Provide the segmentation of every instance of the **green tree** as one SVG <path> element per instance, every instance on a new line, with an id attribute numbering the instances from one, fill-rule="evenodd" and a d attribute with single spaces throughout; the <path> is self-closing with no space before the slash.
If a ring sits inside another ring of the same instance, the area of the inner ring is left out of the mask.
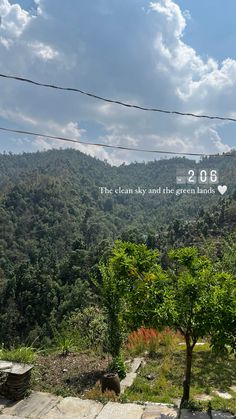
<path id="1" fill-rule="evenodd" d="M 212 344 L 219 347 L 219 342 L 221 342 L 221 350 L 229 341 L 223 336 L 222 332 L 227 322 L 229 331 L 235 319 L 235 282 L 232 276 L 223 272 L 216 273 L 211 262 L 207 258 L 198 255 L 197 249 L 193 248 L 184 248 L 170 251 L 169 256 L 172 264 L 169 273 L 171 281 L 166 287 L 164 293 L 163 304 L 157 308 L 157 315 L 161 318 L 166 317 L 168 326 L 180 331 L 184 338 L 186 343 L 186 356 L 185 375 L 183 385 L 183 394 L 181 404 L 189 400 L 190 392 L 192 360 L 193 350 L 198 340 L 207 336 L 212 336 Z M 234 303 L 234 309 L 231 307 Z"/>
<path id="2" fill-rule="evenodd" d="M 143 244 L 137 244 L 128 242 L 116 241 L 114 248 L 107 264 L 100 264 L 100 270 L 102 277 L 101 291 L 103 303 L 106 308 L 108 315 L 109 333 L 110 351 L 113 356 L 119 356 L 123 338 L 124 329 L 132 329 L 145 321 L 145 313 L 147 314 L 147 299 L 154 308 L 154 302 L 152 297 L 148 299 L 146 290 L 149 288 L 149 281 L 158 265 L 158 252 L 149 249 Z M 146 321 L 147 319 L 149 315 L 146 315 Z"/>

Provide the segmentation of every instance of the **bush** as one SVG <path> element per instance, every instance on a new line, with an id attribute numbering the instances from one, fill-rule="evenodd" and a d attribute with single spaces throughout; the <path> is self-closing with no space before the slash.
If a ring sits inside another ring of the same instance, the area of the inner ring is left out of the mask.
<path id="1" fill-rule="evenodd" d="M 85 391 L 85 395 L 86 399 L 90 399 L 94 400 L 99 401 L 104 404 L 110 401 L 115 402 L 116 402 L 120 399 L 119 398 L 114 391 L 112 391 L 106 390 L 104 393 L 102 392 L 100 383 L 96 383 L 94 387 L 92 389 Z"/>
<path id="2" fill-rule="evenodd" d="M 110 364 L 109 368 L 112 372 L 116 372 L 119 376 L 120 379 L 124 379 L 126 376 L 126 365 L 125 365 L 123 357 L 120 355 L 121 356 L 114 357 L 111 364 Z"/>
<path id="3" fill-rule="evenodd" d="M 135 331 L 131 333 L 130 333 L 128 337 L 128 341 L 126 346 L 129 352 L 133 355 L 138 355 L 143 353 L 146 351 L 150 352 L 156 351 L 156 350 L 159 345 L 159 335 L 156 329 L 150 328 L 146 328 L 142 327 Z"/>
<path id="4" fill-rule="evenodd" d="M 69 318 L 66 322 L 65 327 L 71 337 L 76 336 L 80 342 L 78 342 L 83 349 L 95 349 L 96 351 L 100 351 L 106 349 L 107 345 L 107 327 L 106 318 L 102 311 L 97 306 L 91 306 L 86 308 L 82 311 L 75 311 Z"/>
<path id="5" fill-rule="evenodd" d="M 60 352 L 63 356 L 67 356 L 68 355 L 70 351 L 72 351 L 74 343 L 73 340 L 68 337 L 64 335 L 59 335 L 56 339 L 56 345 Z"/>

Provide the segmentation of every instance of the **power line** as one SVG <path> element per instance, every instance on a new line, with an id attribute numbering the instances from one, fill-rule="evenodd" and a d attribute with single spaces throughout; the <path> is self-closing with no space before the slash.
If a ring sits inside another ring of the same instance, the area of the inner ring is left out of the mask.
<path id="1" fill-rule="evenodd" d="M 40 137 L 62 141 L 69 142 L 86 145 L 109 148 L 125 150 L 138 152 L 142 152 L 162 154 L 176 155 L 189 156 L 201 156 L 205 157 L 207 156 L 211 157 L 228 156 L 233 157 L 231 156 L 236 156 L 236 154 L 232 154 L 226 153 L 221 155 L 219 154 L 196 153 L 184 152 L 165 151 L 161 150 L 156 150 L 136 148 L 106 144 L 101 143 L 87 142 L 73 139 L 64 137 L 48 135 L 29 131 L 12 129 L 4 127 L 0 127 L 1 131 L 14 133 L 27 135 L 31 136 Z"/>
<path id="2" fill-rule="evenodd" d="M 174 115 L 187 116 L 197 118 L 203 118 L 205 119 L 216 120 L 232 122 L 236 122 L 236 118 L 216 116 L 206 115 L 202 114 L 198 114 L 187 112 L 174 111 L 163 109 L 147 107 L 132 104 L 128 103 L 122 101 L 114 100 L 97 95 L 93 93 L 89 92 L 76 88 L 58 86 L 56 85 L 37 82 L 33 80 L 21 77 L 3 74 L 0 74 L 0 77 L 28 83 L 38 86 L 55 89 L 59 90 L 76 92 L 105 102 L 117 104 L 128 108 L 132 108 L 144 111 L 157 112 L 161 113 Z"/>

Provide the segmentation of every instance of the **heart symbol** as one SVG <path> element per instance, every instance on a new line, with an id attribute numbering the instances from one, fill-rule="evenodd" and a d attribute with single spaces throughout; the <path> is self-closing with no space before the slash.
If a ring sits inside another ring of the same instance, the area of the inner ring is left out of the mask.
<path id="1" fill-rule="evenodd" d="M 219 185 L 218 188 L 219 193 L 222 195 L 224 195 L 227 190 L 227 186 L 225 185 Z"/>

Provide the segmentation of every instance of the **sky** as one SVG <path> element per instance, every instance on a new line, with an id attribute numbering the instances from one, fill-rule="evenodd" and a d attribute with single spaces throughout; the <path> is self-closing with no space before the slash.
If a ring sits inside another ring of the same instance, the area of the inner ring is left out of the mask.
<path id="1" fill-rule="evenodd" d="M 138 105 L 192 113 L 236 117 L 235 97 L 236 85 L 236 52 L 235 45 L 236 27 L 235 22 L 236 0 L 227 0 L 227 4 L 221 0 L 126 0 L 70 0 L 66 2 L 61 0 L 0 0 L 0 73 L 24 77 L 41 82 L 77 88 L 110 98 Z M 222 153 L 236 147 L 236 123 L 192 118 L 140 111 L 103 102 L 75 93 L 52 90 L 0 78 L 0 126 L 10 128 L 37 132 L 49 135 L 62 136 L 84 141 L 137 148 L 154 149 L 188 153 Z M 68 147 L 68 143 L 42 138 L 0 132 L 0 151 L 17 153 Z M 137 161 L 145 161 L 159 158 L 157 154 L 128 151 L 75 144 L 74 148 L 115 165 Z"/>

